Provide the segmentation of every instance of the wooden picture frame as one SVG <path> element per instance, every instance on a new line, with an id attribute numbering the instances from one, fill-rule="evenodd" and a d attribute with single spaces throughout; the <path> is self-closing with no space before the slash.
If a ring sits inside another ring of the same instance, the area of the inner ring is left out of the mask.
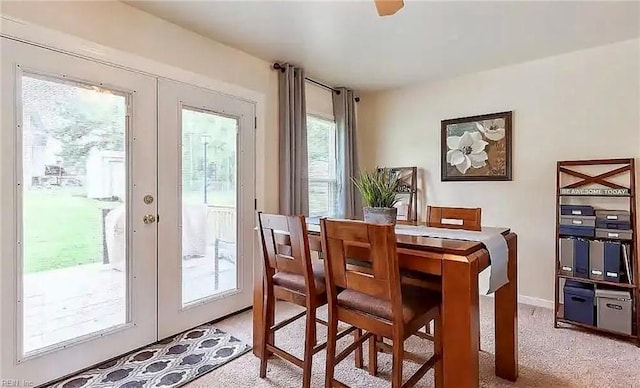
<path id="1" fill-rule="evenodd" d="M 417 211 L 417 194 L 418 190 L 417 185 L 417 175 L 418 169 L 416 165 L 411 167 L 379 167 L 377 171 L 387 171 L 392 174 L 396 174 L 399 180 L 399 183 L 397 193 L 398 200 L 404 204 L 399 206 L 397 219 L 403 221 L 409 221 L 413 222 L 418 220 Z M 404 208 L 405 213 L 401 212 Z"/>
<path id="2" fill-rule="evenodd" d="M 460 118 L 444 120 L 441 121 L 441 181 L 512 181 L 512 111 L 501 112 Z"/>

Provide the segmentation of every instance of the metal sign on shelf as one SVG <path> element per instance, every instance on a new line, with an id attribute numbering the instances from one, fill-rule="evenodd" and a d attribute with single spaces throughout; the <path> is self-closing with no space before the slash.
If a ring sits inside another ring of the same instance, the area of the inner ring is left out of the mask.
<path id="1" fill-rule="evenodd" d="M 611 196 L 617 196 L 630 195 L 630 188 L 613 189 L 615 188 L 560 188 L 560 195 L 588 195 Z"/>

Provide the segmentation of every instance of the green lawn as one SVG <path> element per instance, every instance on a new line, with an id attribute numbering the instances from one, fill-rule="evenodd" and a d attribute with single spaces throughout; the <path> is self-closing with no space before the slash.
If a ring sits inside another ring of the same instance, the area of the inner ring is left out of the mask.
<path id="1" fill-rule="evenodd" d="M 115 208 L 120 203 L 89 199 L 83 196 L 83 189 L 51 188 L 25 191 L 23 220 L 24 230 L 24 272 L 28 273 L 69 267 L 77 265 L 102 262 L 103 254 L 102 208 Z M 235 204 L 235 192 L 231 191 L 209 192 L 209 205 L 229 206 Z M 184 202 L 201 203 L 203 194 L 198 191 L 184 193 Z"/>
<path id="2" fill-rule="evenodd" d="M 24 269 L 26 273 L 35 272 L 97 262 L 101 262 L 103 258 L 102 225 L 102 208 L 113 208 L 119 204 L 115 202 L 101 201 L 90 199 L 74 194 L 72 190 L 55 188 L 26 191 L 24 197 Z"/>

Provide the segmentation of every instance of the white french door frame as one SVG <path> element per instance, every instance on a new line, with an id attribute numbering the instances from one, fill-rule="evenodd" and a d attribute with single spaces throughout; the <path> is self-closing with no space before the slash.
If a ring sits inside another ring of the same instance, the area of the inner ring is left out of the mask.
<path id="1" fill-rule="evenodd" d="M 2 112 L 0 147 L 1 174 L 0 189 L 0 231 L 1 235 L 0 264 L 0 334 L 3 342 L 0 348 L 0 376 L 23 381 L 38 385 L 53 380 L 155 341 L 157 337 L 156 283 L 155 270 L 157 251 L 157 225 L 146 225 L 142 222 L 143 214 L 157 213 L 156 204 L 144 205 L 142 199 L 146 194 L 156 196 L 156 130 L 148 130 L 156 126 L 157 110 L 155 103 L 156 83 L 154 78 L 0 37 L 3 58 L 0 74 L 2 82 L 0 105 Z M 59 343 L 28 354 L 23 353 L 23 334 L 24 321 L 22 294 L 22 178 L 22 105 L 21 82 L 23 73 L 31 73 L 62 81 L 92 85 L 116 91 L 127 96 L 128 106 L 126 137 L 127 183 L 126 213 L 127 231 L 127 320 L 124 324 Z"/>
<path id="2" fill-rule="evenodd" d="M 256 206 L 261 209 L 270 207 L 268 199 L 271 188 L 270 182 L 266 178 L 268 169 L 267 162 L 272 155 L 266 155 L 269 153 L 267 123 L 267 97 L 265 93 L 234 84 L 214 79 L 209 76 L 193 72 L 129 52 L 107 46 L 76 36 L 6 15 L 0 15 L 0 38 L 8 38 L 22 43 L 110 66 L 115 68 L 153 77 L 196 85 L 254 103 L 256 120 L 255 141 L 256 162 L 255 166 L 256 182 Z M 6 361 L 5 351 L 0 350 L 0 379 L 16 377 L 4 365 Z M 261 279 L 261 262 L 254 259 L 252 271 L 254 279 Z M 6 328 L 0 319 L 0 349 L 5 349 Z M 253 257 L 259 250 L 258 239 L 253 235 L 253 250 L 249 255 Z M 4 296 L 4 283 L 0 273 L 0 301 Z M 5 163 L 3 149 L 4 142 L 0 142 L 0 162 Z M 6 197 L 0 187 L 0 204 Z M 6 229 L 4 223 L 0 222 L 0 232 Z M 76 358 L 84 358 L 84 354 L 78 351 Z M 4 127 L 6 118 L 3 114 L 1 121 Z M 4 242 L 3 240 L 0 252 L 4 252 Z M 1 102 L 4 97 L 0 97 Z"/>
<path id="3" fill-rule="evenodd" d="M 159 338 L 163 338 L 243 309 L 252 305 L 253 269 L 253 245 L 255 221 L 255 104 L 204 88 L 178 82 L 160 79 L 158 88 L 159 136 L 158 140 L 159 160 L 159 213 L 161 217 L 158 227 L 159 242 L 158 271 L 159 314 L 158 327 Z M 182 114 L 183 108 L 235 119 L 237 123 L 236 150 L 236 288 L 216 294 L 183 306 L 182 210 Z"/>

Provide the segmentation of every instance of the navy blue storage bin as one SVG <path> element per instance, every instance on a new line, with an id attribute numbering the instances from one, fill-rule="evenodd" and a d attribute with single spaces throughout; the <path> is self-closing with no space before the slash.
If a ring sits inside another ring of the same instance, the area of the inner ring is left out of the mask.
<path id="1" fill-rule="evenodd" d="M 560 210 L 562 215 L 572 215 L 591 216 L 595 216 L 595 211 L 593 207 L 588 205 L 560 205 Z"/>
<path id="2" fill-rule="evenodd" d="M 596 219 L 596 227 L 599 228 L 606 229 L 629 230 L 631 229 L 631 223 L 628 221 L 611 220 L 603 219 Z"/>
<path id="3" fill-rule="evenodd" d="M 566 225 L 559 225 L 559 231 L 560 235 L 565 236 L 591 237 L 595 237 L 595 228 L 591 227 L 578 226 Z"/>
<path id="4" fill-rule="evenodd" d="M 607 281 L 611 282 L 620 283 L 620 278 L 622 263 L 621 246 L 620 242 L 605 241 L 604 246 L 604 274 L 603 279 Z"/>
<path id="5" fill-rule="evenodd" d="M 595 326 L 595 291 L 593 285 L 574 281 L 567 280 L 565 284 L 563 292 L 564 294 L 564 318 L 568 320 L 585 324 Z"/>
<path id="6" fill-rule="evenodd" d="M 589 278 L 590 270 L 590 262 L 589 257 L 590 253 L 589 242 L 590 241 L 578 238 L 573 240 L 574 248 L 574 260 L 573 264 L 574 276 L 587 279 Z"/>

